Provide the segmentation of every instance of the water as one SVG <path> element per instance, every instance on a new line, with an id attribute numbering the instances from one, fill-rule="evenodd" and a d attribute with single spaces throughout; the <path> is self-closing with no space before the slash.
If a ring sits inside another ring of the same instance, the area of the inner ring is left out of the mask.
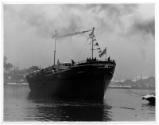
<path id="1" fill-rule="evenodd" d="M 147 101 L 142 101 L 141 96 L 151 92 L 150 90 L 120 89 L 111 89 L 109 88 L 106 93 L 104 100 L 104 104 L 93 103 L 77 102 L 66 101 L 58 100 L 54 100 L 31 98 L 29 95 L 29 89 L 27 85 L 19 85 L 14 84 L 10 85 L 5 85 L 4 90 L 4 121 L 154 121 L 155 119 L 155 106 L 152 106 L 148 105 Z"/>

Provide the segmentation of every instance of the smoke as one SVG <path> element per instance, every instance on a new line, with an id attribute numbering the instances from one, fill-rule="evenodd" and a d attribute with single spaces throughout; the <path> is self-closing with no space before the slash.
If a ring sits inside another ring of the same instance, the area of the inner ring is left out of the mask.
<path id="1" fill-rule="evenodd" d="M 6 4 L 4 7 L 5 13 L 8 12 L 9 16 L 10 16 L 20 19 L 22 23 L 28 26 L 27 28 L 34 29 L 39 36 L 42 37 L 51 37 L 55 30 L 57 30 L 59 34 L 63 35 L 81 31 L 87 29 L 85 30 L 95 27 L 101 31 L 100 33 L 105 32 L 112 33 L 117 32 L 121 33 L 127 30 L 129 34 L 133 34 L 140 33 L 145 36 L 150 34 L 154 36 L 155 34 L 155 23 L 154 18 L 150 20 L 143 20 L 142 18 L 134 21 L 129 18 L 124 18 L 126 17 L 130 17 L 134 15 L 137 11 L 138 9 L 138 5 L 136 4 L 77 4 L 55 5 L 10 5 Z M 129 23 L 130 27 L 127 27 L 127 23 Z M 26 30 L 26 27 L 23 29 Z"/>
<path id="2" fill-rule="evenodd" d="M 140 53 L 142 59 L 146 62 L 150 62 L 150 58 L 154 58 L 154 51 L 155 50 L 150 50 L 153 48 L 154 49 L 155 41 L 155 22 L 154 18 L 147 19 L 145 20 L 141 18 L 140 19 L 136 19 L 132 24 L 128 30 L 128 32 L 126 34 L 127 38 L 129 38 L 132 44 L 134 44 L 138 49 Z M 148 54 L 152 53 L 151 54 L 151 55 Z"/>
<path id="3" fill-rule="evenodd" d="M 136 4 L 89 4 L 85 6 L 89 8 L 87 9 L 90 9 L 95 12 L 100 13 L 102 11 L 103 11 L 109 15 L 109 17 L 116 15 L 117 16 L 121 16 L 127 14 L 129 14 L 133 12 L 137 9 L 138 5 Z"/>
<path id="4" fill-rule="evenodd" d="M 102 30 L 108 30 L 109 32 L 113 32 L 117 29 L 122 29 L 122 25 L 124 25 L 124 24 L 121 20 L 122 16 L 128 15 L 132 13 L 137 9 L 138 5 L 134 4 L 119 4 L 121 5 L 115 4 L 85 4 L 73 5 L 67 4 L 65 5 L 5 5 L 4 9 L 8 11 L 12 15 L 14 15 L 21 20 L 27 25 L 31 28 L 34 28 L 39 36 L 43 37 L 47 37 L 49 36 L 56 30 L 62 34 L 77 32 L 87 28 L 89 29 L 94 26 Z"/>
<path id="5" fill-rule="evenodd" d="M 47 5 L 5 5 L 4 10 L 5 8 L 5 12 L 8 12 L 9 16 L 15 17 L 15 21 L 17 19 L 21 20 L 22 23 L 23 21 L 23 25 L 27 25 L 28 26 L 26 30 L 29 28 L 31 29 L 34 28 L 37 34 L 38 35 L 42 37 L 48 37 L 56 30 L 61 31 L 59 32 L 65 33 L 72 32 L 79 28 L 79 24 L 77 23 L 81 20 L 76 15 L 72 15 L 66 8 L 61 5 L 51 5 L 53 6 Z"/>
<path id="6" fill-rule="evenodd" d="M 136 20 L 132 26 L 131 29 L 131 33 L 136 34 L 140 33 L 141 34 L 145 36 L 145 35 L 149 35 L 149 34 L 153 36 L 154 38 L 155 34 L 155 22 L 154 17 L 153 19 L 145 20 Z"/>

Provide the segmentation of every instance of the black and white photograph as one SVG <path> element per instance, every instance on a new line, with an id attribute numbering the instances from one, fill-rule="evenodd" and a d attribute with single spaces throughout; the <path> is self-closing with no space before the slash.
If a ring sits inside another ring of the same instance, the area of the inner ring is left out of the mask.
<path id="1" fill-rule="evenodd" d="M 47 121 L 52 122 L 56 121 L 97 122 L 103 121 L 107 122 L 116 121 L 127 121 L 131 122 L 140 121 L 156 121 L 156 108 L 155 51 L 155 3 L 66 3 L 59 4 L 57 3 L 27 4 L 22 3 L 18 4 L 14 3 L 2 3 L 2 7 L 3 57 L 3 122 L 28 122 Z"/>

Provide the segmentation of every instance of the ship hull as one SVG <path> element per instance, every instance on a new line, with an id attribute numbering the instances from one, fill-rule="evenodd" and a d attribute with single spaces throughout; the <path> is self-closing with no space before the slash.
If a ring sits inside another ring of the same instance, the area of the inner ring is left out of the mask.
<path id="1" fill-rule="evenodd" d="M 112 77 L 114 72 L 114 67 L 108 68 L 104 68 L 103 66 L 105 65 L 100 66 L 94 65 L 87 65 L 85 66 L 79 66 L 73 67 L 70 69 L 53 74 L 37 76 L 38 77 L 27 78 L 31 92 L 32 95 L 41 96 L 45 97 L 45 96 L 62 98 L 65 99 L 72 99 L 79 100 L 77 99 L 83 100 L 101 102 L 103 101 L 104 95 Z"/>

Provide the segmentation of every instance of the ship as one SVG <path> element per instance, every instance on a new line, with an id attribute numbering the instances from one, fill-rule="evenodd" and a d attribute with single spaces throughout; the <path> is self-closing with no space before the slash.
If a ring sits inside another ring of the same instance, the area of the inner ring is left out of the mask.
<path id="1" fill-rule="evenodd" d="M 27 75 L 26 78 L 29 84 L 30 92 L 33 95 L 44 96 L 49 97 L 66 99 L 75 100 L 83 100 L 99 102 L 103 102 L 104 96 L 110 82 L 113 76 L 115 69 L 116 64 L 115 60 L 111 59 L 109 58 L 111 57 L 107 57 L 106 56 L 104 60 L 98 59 L 93 55 L 94 50 L 99 50 L 99 55 L 100 57 L 106 54 L 106 47 L 102 52 L 99 48 L 95 49 L 95 46 L 99 46 L 98 42 L 96 42 L 95 34 L 94 32 L 95 28 L 93 27 L 91 30 L 79 32 L 79 34 L 89 32 L 89 36 L 91 43 L 91 57 L 88 57 L 85 61 L 77 62 L 76 63 L 73 59 L 70 63 L 60 63 L 58 59 L 57 64 L 55 64 L 56 50 L 55 48 L 54 53 L 54 63 L 53 65 L 46 68 L 40 69 L 37 70 Z M 56 41 L 55 44 L 56 46 Z"/>

